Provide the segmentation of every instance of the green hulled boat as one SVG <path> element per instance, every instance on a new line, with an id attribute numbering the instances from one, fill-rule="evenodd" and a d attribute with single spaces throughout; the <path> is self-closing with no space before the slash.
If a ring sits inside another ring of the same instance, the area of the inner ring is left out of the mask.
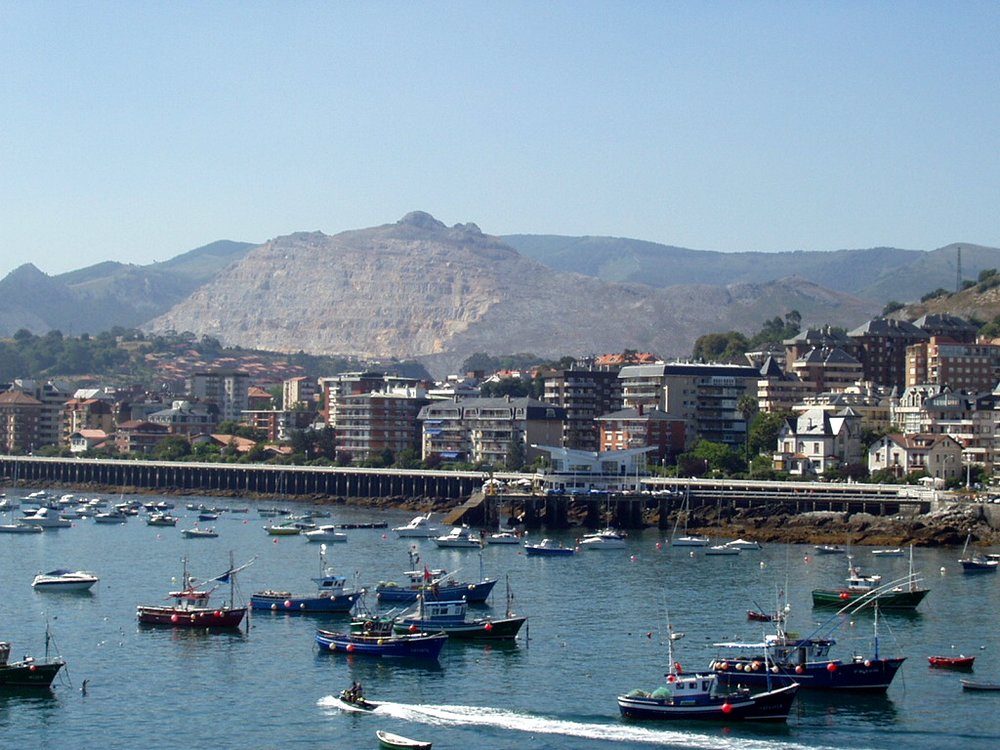
<path id="1" fill-rule="evenodd" d="M 919 579 L 912 573 L 912 549 L 911 551 L 911 569 L 907 576 L 883 584 L 881 575 L 864 575 L 859 567 L 852 565 L 849 557 L 849 573 L 844 586 L 830 589 L 813 589 L 812 594 L 813 607 L 846 608 L 853 611 L 876 606 L 882 610 L 914 610 L 929 592 L 929 589 L 919 586 Z"/>

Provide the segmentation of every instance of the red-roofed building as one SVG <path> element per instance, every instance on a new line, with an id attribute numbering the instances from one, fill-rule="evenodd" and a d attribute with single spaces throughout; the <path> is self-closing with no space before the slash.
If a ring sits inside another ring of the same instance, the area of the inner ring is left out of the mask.
<path id="1" fill-rule="evenodd" d="M 0 451 L 13 454 L 30 452 L 39 445 L 39 430 L 43 404 L 37 399 L 23 392 L 15 390 L 0 394 Z"/>

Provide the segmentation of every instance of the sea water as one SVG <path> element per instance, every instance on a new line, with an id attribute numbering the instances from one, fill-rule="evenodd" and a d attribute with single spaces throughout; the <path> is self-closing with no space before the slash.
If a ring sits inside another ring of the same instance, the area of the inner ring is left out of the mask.
<path id="1" fill-rule="evenodd" d="M 1000 693 L 963 692 L 957 672 L 927 667 L 928 655 L 976 655 L 974 679 L 1000 680 L 999 576 L 962 574 L 956 549 L 915 549 L 914 565 L 930 592 L 915 614 L 884 614 L 877 619 L 879 654 L 908 658 L 886 695 L 798 694 L 787 725 L 627 722 L 620 718 L 615 697 L 635 688 L 650 690 L 662 684 L 668 663 L 668 620 L 675 633 L 674 658 L 687 671 L 702 669 L 722 653 L 713 643 L 761 639 L 772 626 L 746 620 L 747 609 L 789 607 L 789 629 L 806 635 L 835 615 L 811 608 L 810 589 L 838 585 L 848 572 L 844 555 L 815 556 L 807 545 L 770 545 L 732 557 L 711 557 L 689 548 L 671 548 L 660 530 L 631 532 L 626 550 L 582 551 L 572 557 L 527 557 L 517 545 L 488 546 L 485 550 L 438 550 L 430 540 L 399 539 L 388 529 L 352 529 L 347 542 L 327 545 L 326 558 L 339 574 L 370 588 L 380 581 L 401 580 L 414 544 L 422 566 L 446 568 L 464 581 L 487 575 L 500 578 L 489 606 L 472 609 L 473 615 L 504 613 L 508 581 L 515 611 L 530 618 L 513 644 L 447 643 L 437 663 L 403 662 L 320 652 L 313 640 L 316 627 L 344 627 L 348 619 L 254 612 L 241 632 L 210 633 L 137 626 L 136 604 L 168 603 L 166 593 L 180 584 L 184 557 L 190 574 L 206 579 L 252 558 L 255 563 L 238 577 L 238 598 L 266 588 L 308 593 L 321 569 L 320 546 L 300 536 L 268 537 L 254 502 L 198 498 L 208 505 L 250 505 L 249 514 L 224 513 L 214 524 L 217 539 L 184 539 L 180 531 L 195 524 L 197 514 L 183 509 L 190 498 L 173 500 L 182 519 L 176 528 L 148 527 L 140 515 L 119 526 L 80 519 L 71 528 L 32 535 L 0 535 L 0 564 L 4 584 L 0 607 L 0 639 L 12 642 L 12 657 L 44 655 L 46 627 L 67 665 L 49 693 L 0 693 L 0 735 L 6 748 L 374 748 L 376 728 L 431 742 L 437 750 L 549 748 L 755 748 L 938 748 L 951 744 L 970 750 L 1000 747 Z M 29 586 L 35 573 L 62 567 L 92 570 L 102 578 L 89 594 L 37 592 Z M 870 613 L 839 621 L 834 657 L 872 656 L 876 622 Z M 337 507 L 327 523 L 406 522 L 413 512 Z M 851 548 L 852 560 L 888 580 L 907 574 L 908 559 L 873 557 L 870 547 Z M 344 711 L 333 697 L 356 680 L 381 705 L 373 714 Z M 554 535 L 572 546 L 576 532 Z"/>

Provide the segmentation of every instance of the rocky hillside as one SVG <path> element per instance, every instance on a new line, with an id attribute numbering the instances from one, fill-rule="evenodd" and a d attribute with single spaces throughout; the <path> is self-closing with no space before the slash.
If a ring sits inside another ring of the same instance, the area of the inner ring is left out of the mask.
<path id="1" fill-rule="evenodd" d="M 305 351 L 318 354 L 353 354 L 375 358 L 418 358 L 436 375 L 454 371 L 469 354 L 479 351 L 495 353 L 532 352 L 542 356 L 576 355 L 633 348 L 679 358 L 690 354 L 694 339 L 705 332 L 732 329 L 754 331 L 764 319 L 798 308 L 805 323 L 858 324 L 879 311 L 879 306 L 793 277 L 767 283 L 676 285 L 662 290 L 645 285 L 610 282 L 583 275 L 555 271 L 525 257 L 498 238 L 483 234 L 473 223 L 447 227 L 426 213 L 414 212 L 393 224 L 329 236 L 319 233 L 299 233 L 275 239 L 251 251 L 179 304 L 147 325 L 151 331 L 184 330 L 217 338 L 225 344 L 281 351 Z"/>

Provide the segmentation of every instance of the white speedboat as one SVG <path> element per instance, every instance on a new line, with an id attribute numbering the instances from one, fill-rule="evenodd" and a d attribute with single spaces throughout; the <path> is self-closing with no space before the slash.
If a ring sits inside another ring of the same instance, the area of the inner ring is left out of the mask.
<path id="1" fill-rule="evenodd" d="M 439 535 L 441 530 L 437 527 L 430 524 L 430 513 L 415 517 L 405 525 L 392 528 L 399 538 L 431 538 Z"/>
<path id="2" fill-rule="evenodd" d="M 594 550 L 617 549 L 625 548 L 626 543 L 624 534 L 611 528 L 607 528 L 596 532 L 587 534 L 580 540 L 579 545 L 581 549 Z"/>
<path id="3" fill-rule="evenodd" d="M 903 549 L 899 548 L 893 548 L 891 549 L 880 549 L 872 550 L 872 555 L 883 557 L 902 557 L 905 553 Z"/>
<path id="4" fill-rule="evenodd" d="M 195 527 L 195 528 L 186 529 L 182 530 L 182 535 L 186 538 L 215 538 L 219 536 L 218 532 L 216 532 L 214 528 L 199 528 Z"/>
<path id="5" fill-rule="evenodd" d="M 514 531 L 502 530 L 489 535 L 486 540 L 488 544 L 521 544 L 521 537 Z"/>
<path id="6" fill-rule="evenodd" d="M 347 534 L 337 530 L 336 526 L 332 525 L 322 525 L 312 530 L 306 531 L 303 534 L 309 542 L 347 542 L 348 538 Z"/>
<path id="7" fill-rule="evenodd" d="M 688 547 L 704 547 L 709 545 L 710 540 L 708 536 L 694 535 L 685 535 L 673 539 L 671 542 L 671 546 Z"/>
<path id="8" fill-rule="evenodd" d="M 86 571 L 63 569 L 58 569 L 45 573 L 41 573 L 35 576 L 31 584 L 37 591 L 85 591 L 90 589 L 95 583 L 99 581 L 99 577 L 93 573 Z"/>
<path id="9" fill-rule="evenodd" d="M 728 542 L 727 542 L 725 546 L 745 550 L 761 550 L 761 544 L 756 541 L 745 540 L 741 538 L 739 538 Z"/>
<path id="10" fill-rule="evenodd" d="M 463 526 L 454 528 L 447 534 L 433 538 L 434 543 L 441 548 L 483 548 L 482 539 L 478 534 L 474 534 L 468 527 Z"/>
<path id="11" fill-rule="evenodd" d="M 42 528 L 67 528 L 72 525 L 71 521 L 63 517 L 57 512 L 52 511 L 46 507 L 41 507 L 33 513 L 27 513 L 21 518 L 19 522 L 38 526 Z"/>

